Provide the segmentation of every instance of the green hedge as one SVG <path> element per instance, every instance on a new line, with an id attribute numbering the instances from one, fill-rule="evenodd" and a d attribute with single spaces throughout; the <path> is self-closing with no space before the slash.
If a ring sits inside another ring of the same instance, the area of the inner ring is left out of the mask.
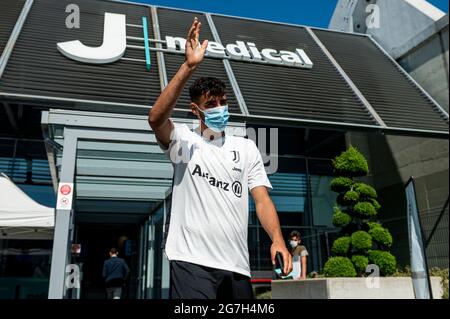
<path id="1" fill-rule="evenodd" d="M 364 176 L 368 174 L 368 164 L 366 160 L 362 154 L 355 148 L 350 146 L 348 150 L 344 152 L 332 161 L 335 175 L 341 175 L 347 177 L 353 177 Z"/>
<path id="2" fill-rule="evenodd" d="M 359 198 L 359 193 L 354 191 L 347 191 L 344 195 L 343 200 L 344 198 L 344 201 L 350 204 L 352 204 L 358 202 Z"/>
<path id="3" fill-rule="evenodd" d="M 380 223 L 376 222 L 367 222 L 366 224 L 368 225 L 369 229 L 372 229 L 376 227 L 382 227 L 382 225 Z"/>
<path id="4" fill-rule="evenodd" d="M 393 246 L 392 234 L 378 222 L 376 217 L 381 208 L 380 204 L 377 200 L 378 195 L 376 190 L 370 185 L 356 179 L 359 177 L 368 175 L 369 170 L 367 161 L 361 153 L 355 148 L 350 146 L 347 151 L 343 152 L 332 161 L 333 169 L 336 176 L 330 183 L 331 190 L 338 193 L 332 221 L 333 225 L 340 228 L 340 237 L 333 242 L 332 249 L 332 257 L 326 262 L 325 276 L 334 277 L 364 275 L 369 264 L 375 264 L 380 267 L 380 276 L 395 272 L 396 258 L 387 251 Z"/>
<path id="5" fill-rule="evenodd" d="M 356 204 L 355 204 L 354 208 L 353 208 L 355 212 L 356 213 L 364 217 L 370 218 L 368 217 L 376 216 L 377 212 L 375 208 L 371 203 L 367 202 L 360 202 Z"/>
<path id="6" fill-rule="evenodd" d="M 377 200 L 372 198 L 370 199 L 369 200 L 369 201 L 373 206 L 377 212 L 380 210 L 381 206 Z"/>
<path id="7" fill-rule="evenodd" d="M 390 253 L 386 251 L 375 250 L 371 250 L 368 254 L 370 262 L 377 265 L 380 269 L 380 274 L 383 276 L 390 275 L 394 273 L 395 273 L 397 266 L 396 258 Z"/>
<path id="8" fill-rule="evenodd" d="M 339 227 L 343 227 L 349 224 L 352 220 L 351 216 L 347 214 L 340 211 L 336 211 L 333 216 L 333 218 L 332 222 L 334 226 Z"/>
<path id="9" fill-rule="evenodd" d="M 443 295 L 440 297 L 444 299 L 449 299 L 449 268 L 443 268 L 433 267 L 429 269 L 429 274 L 430 276 L 434 276 L 441 277 L 441 284 L 443 287 Z M 410 277 L 412 276 L 410 266 L 406 266 L 402 269 L 398 269 L 395 273 L 391 274 L 391 276 L 396 277 Z M 438 298 L 440 296 L 433 296 L 434 298 Z"/>
<path id="10" fill-rule="evenodd" d="M 346 255 L 348 252 L 350 248 L 351 238 L 347 236 L 343 237 L 341 237 L 337 239 L 333 242 L 332 249 L 333 254 L 338 255 Z"/>
<path id="11" fill-rule="evenodd" d="M 367 232 L 363 231 L 356 231 L 358 232 L 354 232 L 351 236 L 351 246 L 357 250 L 363 251 L 372 248 L 372 237 Z"/>
<path id="12" fill-rule="evenodd" d="M 443 287 L 443 293 L 442 298 L 445 299 L 449 299 L 449 270 L 448 268 L 444 269 L 436 268 L 438 267 L 434 267 L 429 270 L 430 276 L 436 276 L 441 277 L 441 283 Z"/>
<path id="13" fill-rule="evenodd" d="M 346 206 L 350 205 L 350 203 L 345 201 L 344 198 L 345 193 L 341 193 L 337 196 L 336 201 L 336 203 L 341 206 Z"/>
<path id="14" fill-rule="evenodd" d="M 347 191 L 347 192 L 339 194 L 336 199 L 337 204 L 341 205 L 342 206 L 349 206 L 354 204 L 358 202 L 359 198 L 359 194 L 357 192 L 351 191 Z"/>
<path id="15" fill-rule="evenodd" d="M 393 239 L 391 234 L 390 233 L 387 229 L 380 226 L 376 227 L 373 227 L 373 228 L 369 230 L 369 234 L 371 235 L 373 240 L 381 244 L 386 247 L 391 247 L 393 243 Z"/>
<path id="16" fill-rule="evenodd" d="M 362 196 L 366 198 L 370 198 L 374 199 L 377 198 L 377 193 L 375 189 L 371 186 L 364 183 L 356 183 L 353 189 L 357 192 Z"/>
<path id="17" fill-rule="evenodd" d="M 355 269 L 358 273 L 359 274 L 364 274 L 368 265 L 369 261 L 368 257 L 361 255 L 353 255 L 351 260 L 354 265 Z"/>
<path id="18" fill-rule="evenodd" d="M 329 258 L 324 267 L 324 273 L 326 277 L 356 277 L 357 274 L 353 264 L 349 258 L 337 256 L 338 257 L 333 257 Z"/>
<path id="19" fill-rule="evenodd" d="M 343 192 L 350 190 L 353 183 L 353 182 L 351 178 L 343 177 L 337 177 L 333 179 L 330 184 L 331 188 L 331 190 L 338 193 Z"/>

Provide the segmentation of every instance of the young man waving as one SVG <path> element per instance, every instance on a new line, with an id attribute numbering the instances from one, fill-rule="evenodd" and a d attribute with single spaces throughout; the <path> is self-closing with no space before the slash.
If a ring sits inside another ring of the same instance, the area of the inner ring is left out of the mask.
<path id="1" fill-rule="evenodd" d="M 161 147 L 173 163 L 174 174 L 171 211 L 166 228 L 165 252 L 170 262 L 170 297 L 176 299 L 230 298 L 237 299 L 245 299 L 254 298 L 250 282 L 250 271 L 247 241 L 248 219 L 248 190 L 250 190 L 256 206 L 256 213 L 262 225 L 272 240 L 271 257 L 273 264 L 277 250 L 282 253 L 284 263 L 284 273 L 289 273 L 292 269 L 292 260 L 283 240 L 277 214 L 267 190 L 271 185 L 267 177 L 260 154 L 254 142 L 248 139 L 225 135 L 224 131 L 229 117 L 225 85 L 221 80 L 212 77 L 200 78 L 190 87 L 191 103 L 191 111 L 200 121 L 200 126 L 192 131 L 185 125 L 175 125 L 169 118 L 184 87 L 202 61 L 208 44 L 206 39 L 200 46 L 199 37 L 201 24 L 196 17 L 188 33 L 185 50 L 185 61 L 155 103 L 149 114 L 149 123 L 154 132 Z"/>

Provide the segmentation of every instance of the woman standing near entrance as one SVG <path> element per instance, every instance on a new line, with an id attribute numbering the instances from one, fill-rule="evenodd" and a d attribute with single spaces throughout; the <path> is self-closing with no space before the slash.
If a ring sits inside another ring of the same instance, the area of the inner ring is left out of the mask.
<path id="1" fill-rule="evenodd" d="M 307 267 L 307 259 L 308 253 L 304 245 L 300 245 L 301 241 L 300 233 L 297 231 L 292 231 L 290 234 L 290 241 L 291 253 L 293 260 L 293 269 L 292 273 L 293 279 L 306 279 Z"/>

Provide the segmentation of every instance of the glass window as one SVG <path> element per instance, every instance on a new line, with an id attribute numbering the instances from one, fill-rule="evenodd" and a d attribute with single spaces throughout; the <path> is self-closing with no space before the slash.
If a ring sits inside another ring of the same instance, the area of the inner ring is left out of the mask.
<path id="1" fill-rule="evenodd" d="M 336 194 L 330 190 L 330 182 L 334 178 L 330 176 L 310 175 L 311 187 L 312 206 L 313 216 L 313 221 L 315 226 L 321 226 L 334 227 L 332 224 L 333 212 L 334 214 L 333 208 L 336 202 Z"/>
<path id="2" fill-rule="evenodd" d="M 38 203 L 45 206 L 52 207 L 56 207 L 56 195 L 52 186 L 39 185 L 17 184 L 18 187 L 23 191 L 31 198 Z"/>
<path id="3" fill-rule="evenodd" d="M 284 239 L 288 239 L 290 232 L 295 229 L 302 229 L 306 224 L 307 206 L 307 180 L 305 159 L 297 157 L 280 156 L 278 159 L 279 165 L 276 173 L 269 175 L 269 179 L 274 189 L 270 193 L 271 198 L 277 210 Z M 271 270 L 272 266 L 270 258 L 270 254 L 271 240 L 257 219 L 254 202 L 250 195 L 249 211 L 250 215 L 250 223 L 248 241 L 249 245 L 250 263 L 252 270 Z"/>
<path id="4" fill-rule="evenodd" d="M 5 289 L 0 289 L 0 299 L 46 299 L 48 295 L 48 290 L 50 271 L 50 262 L 52 245 L 52 241 L 44 240 L 0 240 L 0 287 Z"/>
<path id="5" fill-rule="evenodd" d="M 308 272 L 322 270 L 324 264 L 330 253 L 330 244 L 335 236 L 335 229 L 332 223 L 333 208 L 335 203 L 336 195 L 330 188 L 330 182 L 333 177 L 331 159 L 312 159 L 290 156 L 279 156 L 279 168 L 277 172 L 269 176 L 273 188 L 270 195 L 276 207 L 284 239 L 288 240 L 291 231 L 296 230 L 300 232 L 302 237 L 302 244 L 306 246 L 309 253 L 308 262 Z M 250 223 L 248 239 L 251 269 L 259 271 L 271 270 L 270 252 L 271 240 L 257 219 L 254 203 L 250 196 Z"/>
<path id="6" fill-rule="evenodd" d="M 54 191 L 52 185 L 52 181 L 49 164 L 46 155 L 44 142 L 39 140 L 25 140 L 4 138 L 0 140 L 0 172 L 5 174 L 21 189 L 31 198 L 40 204 L 51 207 L 55 205 L 56 200 Z"/>
<path id="7" fill-rule="evenodd" d="M 30 184 L 34 185 L 39 184 L 51 185 L 52 182 L 50 170 L 46 155 L 44 142 L 38 140 L 34 141 L 24 140 L 0 140 L 0 147 L 2 150 L 0 153 L 0 171 L 10 177 L 15 183 Z"/>
<path id="8" fill-rule="evenodd" d="M 333 178 L 331 160 L 312 159 L 308 161 L 310 177 L 313 223 L 316 226 L 324 226 L 334 228 L 332 224 L 333 208 L 335 206 L 337 194 L 330 190 L 330 183 Z"/>

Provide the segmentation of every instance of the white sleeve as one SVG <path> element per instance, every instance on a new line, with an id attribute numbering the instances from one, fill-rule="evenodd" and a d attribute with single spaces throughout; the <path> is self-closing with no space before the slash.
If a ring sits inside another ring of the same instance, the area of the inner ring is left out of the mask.
<path id="1" fill-rule="evenodd" d="M 183 124 L 177 124 L 173 123 L 173 128 L 170 134 L 170 140 L 169 144 L 167 148 L 161 143 L 161 141 L 156 138 L 157 143 L 164 153 L 173 163 L 179 163 L 179 158 L 186 155 L 185 149 L 187 145 L 187 140 L 190 138 L 186 135 L 190 130 Z M 181 153 L 180 150 L 184 150 Z"/>
<path id="2" fill-rule="evenodd" d="M 248 161 L 248 186 L 250 190 L 257 186 L 265 186 L 270 189 L 272 189 L 272 186 L 267 176 L 262 159 L 261 155 L 256 145 L 252 140 L 248 140 L 249 145 L 248 150 L 249 148 L 248 156 L 249 160 Z"/>

